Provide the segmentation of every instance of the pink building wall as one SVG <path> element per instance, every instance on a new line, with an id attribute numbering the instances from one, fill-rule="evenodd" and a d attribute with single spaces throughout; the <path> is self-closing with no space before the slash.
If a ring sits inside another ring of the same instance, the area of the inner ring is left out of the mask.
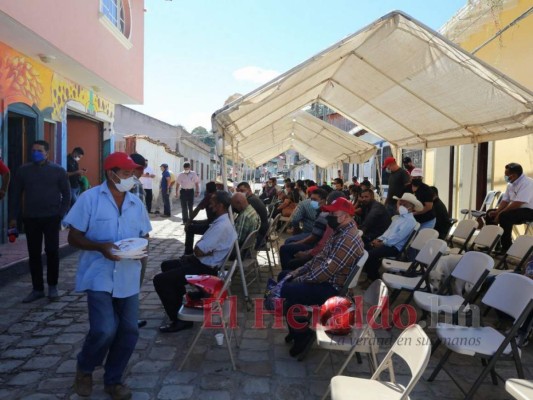
<path id="1" fill-rule="evenodd" d="M 59 50 L 104 80 L 109 84 L 138 103 L 142 103 L 143 97 L 144 23 L 144 0 L 123 0 L 129 7 L 131 11 L 131 27 L 129 39 L 131 46 L 125 46 L 100 20 L 100 0 L 0 0 L 0 10 L 47 41 Z"/>

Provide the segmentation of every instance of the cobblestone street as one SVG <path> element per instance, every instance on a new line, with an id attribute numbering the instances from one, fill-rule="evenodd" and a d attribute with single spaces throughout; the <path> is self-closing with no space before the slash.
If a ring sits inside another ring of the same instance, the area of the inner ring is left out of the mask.
<path id="1" fill-rule="evenodd" d="M 322 350 L 312 349 L 305 361 L 299 362 L 289 356 L 288 347 L 284 342 L 285 330 L 268 329 L 253 329 L 253 312 L 245 313 L 242 298 L 242 287 L 238 277 L 233 281 L 232 292 L 239 297 L 239 317 L 241 345 L 235 352 L 238 371 L 232 371 L 227 349 L 216 345 L 214 335 L 218 330 L 208 330 L 201 338 L 182 373 L 177 370 L 198 327 L 180 333 L 160 334 L 158 328 L 165 318 L 160 302 L 152 284 L 152 277 L 158 272 L 161 261 L 181 255 L 183 251 L 184 233 L 180 218 L 165 219 L 154 217 L 149 262 L 141 294 L 141 318 L 148 321 L 147 326 L 140 329 L 140 337 L 134 354 L 130 361 L 124 381 L 135 391 L 133 398 L 138 400 L 205 399 L 219 400 L 234 399 L 285 399 L 290 400 L 319 399 L 327 387 L 330 378 L 341 362 L 340 356 L 335 357 L 322 368 L 319 374 L 313 373 L 323 354 Z M 88 329 L 85 296 L 73 291 L 78 252 L 61 259 L 60 286 L 61 299 L 55 302 L 44 299 L 28 304 L 21 303 L 22 298 L 32 289 L 29 272 L 8 280 L 2 279 L 0 285 L 0 399 L 76 399 L 72 386 L 76 365 L 76 356 Z M 461 393 L 442 371 L 433 384 L 426 380 L 436 363 L 437 357 L 433 356 L 427 370 L 411 396 L 414 399 L 462 399 Z M 464 388 L 472 384 L 481 368 L 480 361 L 465 357 L 452 356 L 449 367 L 462 381 Z M 488 377 L 478 393 L 478 398 L 489 399 L 509 398 L 502 383 L 493 387 Z M 103 391 L 102 368 L 94 373 L 93 399 L 109 399 Z M 348 368 L 348 374 L 370 377 L 367 359 L 363 356 L 363 365 L 354 360 Z M 532 347 L 527 347 L 523 353 L 526 378 L 531 378 L 533 371 Z M 261 297 L 269 269 L 264 267 L 262 284 L 251 284 L 251 297 Z M 504 378 L 513 377 L 517 374 L 512 363 L 503 362 L 497 370 Z M 400 332 L 395 329 L 389 332 L 377 332 L 378 337 L 393 338 Z M 407 372 L 398 366 L 397 373 L 401 382 Z M 380 359 L 389 347 L 381 346 Z"/>

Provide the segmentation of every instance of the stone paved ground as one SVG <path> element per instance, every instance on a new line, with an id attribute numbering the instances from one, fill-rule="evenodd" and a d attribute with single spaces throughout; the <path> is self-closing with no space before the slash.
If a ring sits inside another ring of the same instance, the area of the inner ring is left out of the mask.
<path id="1" fill-rule="evenodd" d="M 141 295 L 141 315 L 149 324 L 140 330 L 140 338 L 125 376 L 126 382 L 134 391 L 134 399 L 210 399 L 214 400 L 237 399 L 319 399 L 326 388 L 335 368 L 339 366 L 340 358 L 335 358 L 324 366 L 318 375 L 313 372 L 324 352 L 314 348 L 305 361 L 299 362 L 291 358 L 283 339 L 286 331 L 270 329 L 252 329 L 252 313 L 245 314 L 242 300 L 240 303 L 239 320 L 241 327 L 238 332 L 242 339 L 240 348 L 235 352 L 238 371 L 232 371 L 226 348 L 215 345 L 214 330 L 204 334 L 182 372 L 176 371 L 197 329 L 174 334 L 160 334 L 157 328 L 164 319 L 164 313 L 150 279 L 158 272 L 160 261 L 182 253 L 184 236 L 180 218 L 167 219 L 153 218 L 154 229 L 150 246 L 150 257 L 146 279 Z M 83 341 L 87 328 L 87 315 L 84 295 L 73 292 L 77 253 L 61 259 L 61 300 L 51 303 L 46 298 L 30 304 L 22 304 L 21 300 L 31 289 L 29 273 L 10 281 L 0 278 L 0 399 L 77 399 L 71 388 L 75 369 L 75 357 Z M 417 399 L 435 398 L 446 399 L 462 399 L 460 392 L 443 372 L 433 384 L 426 381 L 436 361 L 433 356 L 429 367 L 410 398 Z M 481 364 L 478 360 L 454 356 L 450 364 L 456 374 L 467 382 L 473 382 Z M 501 383 L 495 387 L 487 381 L 478 393 L 479 399 L 508 399 Z M 367 360 L 363 356 L 363 364 L 352 363 L 347 370 L 350 375 L 369 377 Z M 102 388 L 102 369 L 95 371 L 94 399 L 108 399 Z M 523 354 L 527 378 L 533 377 L 533 351 L 528 347 Z M 511 363 L 506 362 L 499 370 L 506 379 L 516 374 Z M 252 297 L 261 297 L 264 279 L 260 290 L 256 283 L 252 285 Z M 395 338 L 399 331 L 394 329 L 390 332 L 378 332 L 379 337 Z M 232 292 L 242 298 L 239 279 L 235 279 Z M 404 369 L 400 365 L 397 371 L 400 381 L 406 377 Z M 381 348 L 380 358 L 388 349 Z M 267 277 L 266 268 L 263 277 Z"/>

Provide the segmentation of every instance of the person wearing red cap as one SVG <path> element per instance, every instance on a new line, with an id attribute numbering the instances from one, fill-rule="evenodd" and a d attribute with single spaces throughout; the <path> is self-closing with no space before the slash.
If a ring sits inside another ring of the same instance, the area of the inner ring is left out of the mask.
<path id="1" fill-rule="evenodd" d="M 391 217 L 397 214 L 397 209 L 395 197 L 401 197 L 406 190 L 406 185 L 408 185 L 410 181 L 409 173 L 398 165 L 394 157 L 386 157 L 383 164 L 383 169 L 385 169 L 388 174 L 388 182 L 387 180 L 388 188 L 385 205 Z"/>
<path id="2" fill-rule="evenodd" d="M 141 200 L 130 192 L 134 184 L 133 173 L 139 167 L 127 153 L 115 152 L 104 159 L 105 182 L 83 193 L 62 222 L 70 228 L 68 239 L 69 244 L 81 250 L 76 278 L 76 292 L 86 292 L 89 318 L 89 330 L 82 348 L 77 357 L 77 370 L 74 384 L 75 392 L 80 396 L 90 396 L 92 391 L 92 373 L 96 367 L 104 364 L 104 390 L 115 399 L 131 399 L 131 390 L 123 384 L 123 373 L 135 348 L 138 337 L 139 292 L 140 288 L 141 261 L 117 256 L 113 251 L 119 248 L 113 243 L 124 239 L 147 238 L 151 227 L 147 211 Z"/>
<path id="3" fill-rule="evenodd" d="M 285 298 L 284 307 L 285 311 L 296 305 L 321 305 L 329 298 L 338 294 L 344 285 L 352 269 L 364 251 L 362 239 L 358 236 L 358 230 L 353 217 L 355 209 L 350 201 L 342 197 L 336 199 L 329 205 L 323 206 L 322 210 L 328 212 L 327 223 L 334 231 L 321 252 L 311 260 L 301 267 L 293 271 L 282 271 L 278 277 L 278 282 L 285 279 L 281 291 L 281 298 Z M 295 341 L 290 351 L 290 355 L 301 360 L 305 355 L 312 344 L 314 336 L 313 332 L 307 327 L 300 329 L 289 326 L 289 334 L 286 338 L 286 342 Z"/>

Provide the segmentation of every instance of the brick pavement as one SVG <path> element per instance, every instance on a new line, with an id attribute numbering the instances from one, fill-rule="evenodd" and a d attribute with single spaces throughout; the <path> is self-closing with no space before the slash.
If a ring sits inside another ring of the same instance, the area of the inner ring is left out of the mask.
<path id="1" fill-rule="evenodd" d="M 159 271 L 159 265 L 162 260 L 181 254 L 183 250 L 184 234 L 179 218 L 167 219 L 153 218 L 154 229 L 150 246 L 150 255 L 145 282 L 141 294 L 141 317 L 149 322 L 140 332 L 140 337 L 126 374 L 126 382 L 134 391 L 134 399 L 142 400 L 147 399 L 255 399 L 319 399 L 326 388 L 333 371 L 339 367 L 340 357 L 335 357 L 323 367 L 319 375 L 313 372 L 324 353 L 314 348 L 304 362 L 298 362 L 289 356 L 288 347 L 284 342 L 285 330 L 252 329 L 251 313 L 245 314 L 242 301 L 239 302 L 239 318 L 242 328 L 237 332 L 242 338 L 240 349 L 235 352 L 238 371 L 232 371 L 226 349 L 215 344 L 214 335 L 217 331 L 208 332 L 201 338 L 183 372 L 178 372 L 177 368 L 197 329 L 171 334 L 160 334 L 157 328 L 164 319 L 164 313 L 150 279 Z M 31 289 L 29 273 L 8 282 L 0 280 L 0 399 L 78 399 L 71 389 L 75 368 L 75 357 L 83 341 L 87 328 L 87 315 L 84 295 L 73 292 L 77 253 L 61 259 L 60 291 L 61 300 L 51 303 L 45 298 L 30 304 L 22 304 L 21 300 Z M 410 398 L 417 399 L 435 398 L 446 399 L 460 399 L 462 395 L 445 374 L 441 373 L 434 383 L 425 381 L 436 363 L 433 357 L 427 370 Z M 457 375 L 472 384 L 481 366 L 480 361 L 467 358 L 452 357 L 450 365 Z M 477 394 L 480 399 L 508 399 L 501 383 L 494 387 L 488 379 Z M 361 366 L 355 361 L 348 367 L 347 374 L 369 377 L 368 364 L 365 357 Z M 98 369 L 94 375 L 95 381 L 93 399 L 108 399 L 103 392 L 102 369 Z M 533 377 L 533 350 L 527 347 L 523 355 L 527 378 Z M 513 364 L 506 362 L 498 371 L 506 378 L 515 376 Z M 378 332 L 379 337 L 392 340 L 400 332 L 394 329 L 389 332 Z M 265 279 L 260 287 L 253 283 L 251 297 L 261 297 Z M 232 292 L 242 298 L 239 279 L 235 278 Z M 401 382 L 407 377 L 401 366 L 396 371 Z M 380 349 L 381 358 L 389 347 Z M 267 278 L 267 268 L 262 275 Z"/>

